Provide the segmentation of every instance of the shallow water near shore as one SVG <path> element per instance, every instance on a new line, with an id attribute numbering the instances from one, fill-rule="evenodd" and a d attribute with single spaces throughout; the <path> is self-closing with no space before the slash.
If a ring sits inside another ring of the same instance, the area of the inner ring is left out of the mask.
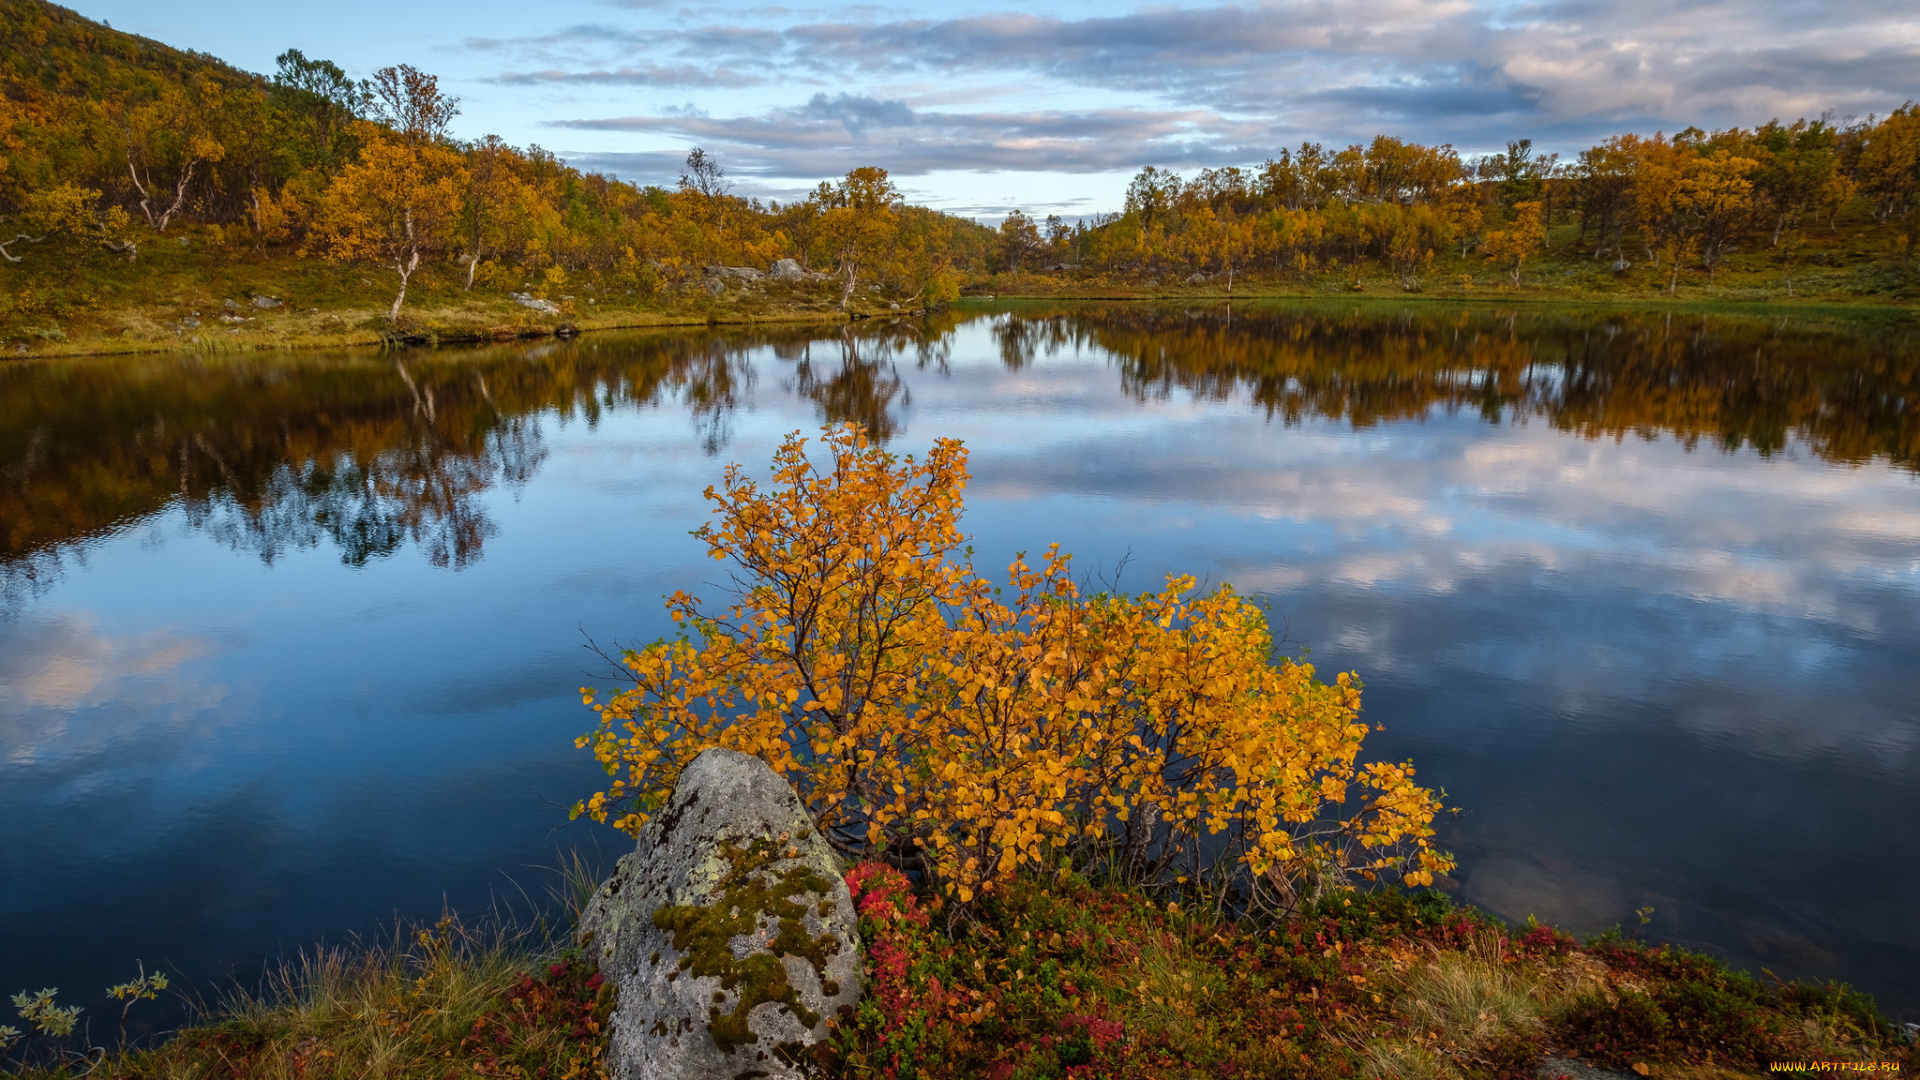
<path id="1" fill-rule="evenodd" d="M 0 954 L 0 992 L 59 985 L 81 1005 L 143 963 L 207 988 L 317 940 L 543 891 L 564 848 L 614 859 L 625 839 L 564 812 L 603 778 L 571 739 L 591 725 L 576 688 L 609 683 L 584 642 L 642 642 L 671 632 L 659 597 L 680 587 L 715 600 L 721 575 L 688 533 L 706 518 L 701 492 L 734 460 L 760 475 L 784 433 L 854 420 L 905 454 L 955 436 L 972 454 L 966 525 L 983 569 L 1059 541 L 1081 570 L 1135 592 L 1185 572 L 1265 598 L 1286 650 L 1363 678 L 1372 755 L 1408 760 L 1462 812 L 1441 825 L 1459 897 L 1503 916 L 1591 932 L 1616 924 L 1781 976 L 1848 980 L 1907 1020 L 1920 1013 L 1920 431 L 1920 324 L 1601 311 L 1025 304 L 966 308 L 929 321 L 623 335 L 470 350 L 112 358 L 0 365 Z"/>

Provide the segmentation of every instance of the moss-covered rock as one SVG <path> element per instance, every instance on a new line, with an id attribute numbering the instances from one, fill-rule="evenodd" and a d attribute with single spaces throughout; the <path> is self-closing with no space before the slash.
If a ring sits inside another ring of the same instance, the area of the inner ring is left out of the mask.
<path id="1" fill-rule="evenodd" d="M 636 846 L 592 899 L 580 923 L 580 939 L 619 994 L 610 1025 L 607 1065 L 612 1080 L 732 1080 L 800 1076 L 815 1047 L 826 1040 L 828 1019 L 857 1004 L 861 987 L 857 920 L 834 854 L 807 816 L 791 787 L 758 758 L 714 748 L 691 762 L 669 802 L 641 832 Z"/>

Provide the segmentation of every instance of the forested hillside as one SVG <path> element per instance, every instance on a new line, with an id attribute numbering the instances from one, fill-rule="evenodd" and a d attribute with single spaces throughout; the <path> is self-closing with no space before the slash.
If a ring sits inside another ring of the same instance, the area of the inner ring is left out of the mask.
<path id="1" fill-rule="evenodd" d="M 632 292 L 650 293 L 703 264 L 766 266 L 784 257 L 834 270 L 845 304 L 870 284 L 902 297 L 957 295 L 955 265 L 979 265 L 991 234 L 970 222 L 904 204 L 883 169 L 857 168 L 802 201 L 781 205 L 735 197 L 718 162 L 696 154 L 677 189 L 645 188 L 574 169 L 538 147 L 514 148 L 493 135 L 461 142 L 448 134 L 459 101 L 441 92 L 435 77 L 403 63 L 356 82 L 335 64 L 287 49 L 268 78 L 119 32 L 38 0 L 0 0 L 0 211 L 10 223 L 2 252 L 8 264 L 73 262 L 102 247 L 137 265 L 161 236 L 192 236 L 191 245 L 381 265 L 398 291 L 422 266 L 457 266 L 462 289 L 531 273 L 564 283 L 571 272 L 618 273 Z"/>
<path id="2" fill-rule="evenodd" d="M 1278 149 L 1261 165 L 1205 169 L 1189 178 L 1148 165 L 1134 179 L 1118 212 L 1073 222 L 1013 212 L 996 229 L 905 203 L 885 169 L 862 163 L 787 204 L 737 196 L 720 161 L 696 149 L 674 188 L 636 185 L 573 168 L 543 149 L 450 135 L 460 108 L 431 75 L 401 63 L 357 81 L 335 64 L 288 48 L 268 76 L 113 30 L 40 0 L 0 0 L 0 266 L 0 339 L 34 352 L 76 333 L 139 347 L 200 338 L 201 319 L 219 316 L 245 341 L 262 331 L 245 298 L 295 296 L 308 324 L 277 323 L 280 344 L 417 324 L 500 331 L 535 315 L 603 326 L 637 318 L 815 317 L 948 302 L 965 290 L 1006 293 L 1486 291 L 1644 295 L 1710 292 L 1736 298 L 1907 299 L 1920 293 L 1910 255 L 1920 223 L 1920 109 L 1910 103 L 1866 120 L 1781 120 L 1752 129 L 1619 135 L 1563 160 L 1517 138 L 1500 154 L 1475 156 L 1380 135 L 1364 145 Z M 706 269 L 734 265 L 764 272 L 782 258 L 797 262 L 778 289 Z"/>

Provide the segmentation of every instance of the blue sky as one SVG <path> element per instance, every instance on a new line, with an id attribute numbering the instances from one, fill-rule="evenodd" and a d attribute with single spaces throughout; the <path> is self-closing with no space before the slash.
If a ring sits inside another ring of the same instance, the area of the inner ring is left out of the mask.
<path id="1" fill-rule="evenodd" d="M 692 7 L 659 0 L 554 0 L 545 4 L 346 1 L 269 7 L 229 0 L 158 6 L 148 0 L 81 0 L 81 14 L 264 72 L 286 46 L 336 61 L 357 76 L 400 61 L 434 72 L 465 103 L 456 134 L 497 133 L 517 144 L 538 143 L 574 163 L 642 182 L 671 183 L 688 148 L 701 145 L 721 159 L 742 194 L 789 198 L 859 164 L 885 166 L 914 201 L 991 219 L 1011 209 L 1079 215 L 1117 208 L 1128 178 L 1146 163 L 1179 169 L 1257 162 L 1305 139 L 1344 145 L 1384 133 L 1481 152 L 1519 136 L 1567 153 L 1616 132 L 1751 124 L 1775 117 L 1878 114 L 1920 96 L 1920 6 L 1909 0 L 1295 0 L 1158 4 L 1059 2 L 1012 7 L 989 0 L 907 6 L 720 3 Z"/>

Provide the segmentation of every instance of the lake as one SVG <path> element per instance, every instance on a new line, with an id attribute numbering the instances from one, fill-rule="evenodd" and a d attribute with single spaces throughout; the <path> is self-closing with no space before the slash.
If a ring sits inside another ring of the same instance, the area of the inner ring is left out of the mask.
<path id="1" fill-rule="evenodd" d="M 984 569 L 1055 542 L 1130 592 L 1185 571 L 1266 599 L 1286 650 L 1362 676 L 1371 755 L 1413 761 L 1458 813 L 1440 831 L 1460 863 L 1449 888 L 1490 912 L 1592 932 L 1615 924 L 1782 976 L 1849 980 L 1905 1019 L 1920 1019 L 1920 331 L 1913 319 L 1417 306 L 1075 306 L 970 306 L 927 321 L 632 334 L 460 350 L 109 358 L 0 364 L 0 994 L 49 985 L 100 1011 L 99 988 L 131 977 L 136 959 L 199 987 L 256 979 L 265 960 L 404 919 L 543 896 L 566 850 L 610 864 L 628 841 L 564 812 L 604 777 L 571 739 L 593 725 L 576 689 L 612 683 L 586 645 L 639 643 L 670 632 L 660 597 L 677 588 L 717 595 L 715 566 L 688 532 L 706 519 L 702 491 L 734 460 L 761 475 L 783 434 L 853 420 L 905 453 L 954 436 L 971 450 L 967 526 Z"/>

